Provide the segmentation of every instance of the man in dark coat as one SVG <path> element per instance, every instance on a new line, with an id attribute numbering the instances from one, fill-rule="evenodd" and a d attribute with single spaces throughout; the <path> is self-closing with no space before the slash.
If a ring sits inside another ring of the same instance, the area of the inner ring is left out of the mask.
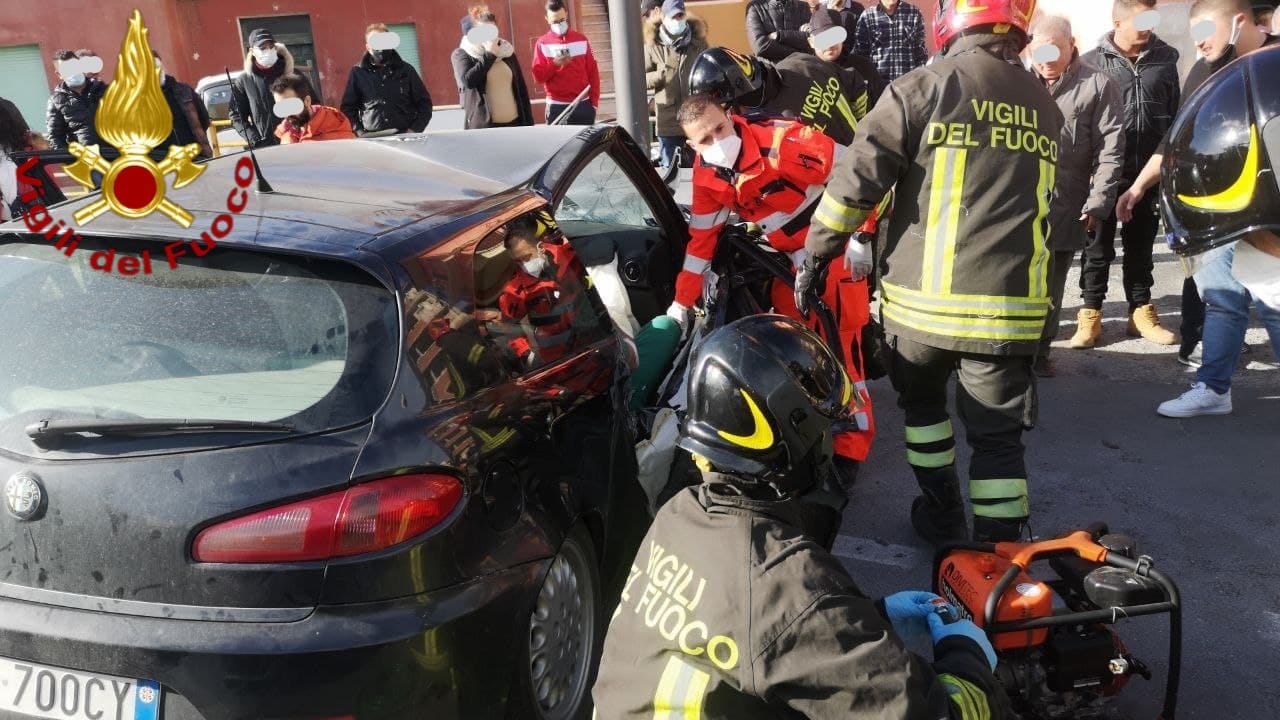
<path id="1" fill-rule="evenodd" d="M 244 73 L 232 82 L 232 99 L 229 112 L 233 125 L 250 146 L 255 148 L 279 144 L 274 131 L 281 121 L 273 112 L 274 100 L 270 88 L 273 82 L 284 75 L 292 73 L 294 69 L 294 58 L 284 45 L 276 42 L 268 30 L 260 28 L 252 31 L 249 36 L 249 47 L 244 64 Z"/>
<path id="2" fill-rule="evenodd" d="M 96 128 L 95 117 L 98 106 L 108 86 L 98 80 L 90 78 L 76 66 L 75 72 L 64 72 L 64 68 L 73 68 L 72 64 L 64 67 L 63 63 L 78 61 L 76 54 L 68 50 L 60 50 L 53 56 L 60 81 L 48 102 L 46 116 L 49 147 L 55 150 L 65 150 L 72 141 L 87 146 L 101 144 Z"/>
<path id="3" fill-rule="evenodd" d="M 747 9 L 747 34 L 754 54 L 771 61 L 778 61 L 794 53 L 810 53 L 806 26 L 812 14 L 806 3 L 801 0 L 752 0 Z"/>
<path id="4" fill-rule="evenodd" d="M 160 146 L 165 152 L 170 144 L 180 146 L 195 144 L 200 145 L 199 159 L 212 159 L 213 153 L 207 132 L 210 122 L 210 118 L 205 104 L 191 86 L 181 82 L 172 76 L 164 73 L 163 63 L 158 53 L 153 49 L 156 65 L 161 74 L 161 88 L 170 109 L 173 120 L 173 129 L 171 137 Z"/>
<path id="5" fill-rule="evenodd" d="M 422 132 L 430 122 L 433 110 L 431 98 L 420 76 L 413 66 L 403 60 L 395 50 L 387 47 L 380 37 L 393 37 L 384 23 L 373 23 L 366 28 L 366 52 L 359 63 L 352 68 L 340 107 L 350 121 L 357 135 L 376 134 L 396 134 L 408 132 Z"/>

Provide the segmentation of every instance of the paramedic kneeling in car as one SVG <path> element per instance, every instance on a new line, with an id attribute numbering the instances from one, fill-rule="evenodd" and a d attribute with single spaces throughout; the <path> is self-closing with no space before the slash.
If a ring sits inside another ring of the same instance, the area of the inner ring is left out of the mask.
<path id="1" fill-rule="evenodd" d="M 631 568 L 608 631 L 593 696 L 599 720 L 678 716 L 717 720 L 795 718 L 855 720 L 877 718 L 982 720 L 1006 717 L 1006 697 L 991 673 L 997 657 L 983 633 L 968 619 L 945 623 L 932 593 L 907 591 L 874 602 L 864 596 L 836 558 L 803 534 L 796 495 L 804 492 L 832 456 L 831 425 L 846 414 L 854 386 L 835 356 L 817 335 L 797 322 L 776 314 L 746 317 L 713 332 L 695 349 L 688 377 L 688 410 L 679 441 L 702 471 L 702 485 L 682 490 L 659 510 Z M 900 637 L 929 634 L 934 644 L 934 666 L 906 650 Z"/>
<path id="2" fill-rule="evenodd" d="M 544 212 L 534 212 L 522 216 L 508 224 L 504 244 L 508 254 L 520 266 L 503 290 L 498 304 L 502 314 L 510 323 L 526 320 L 533 326 L 536 348 L 523 336 L 510 341 L 510 347 L 528 368 L 558 359 L 574 349 L 575 324 L 583 303 L 591 302 L 585 289 L 591 285 L 590 277 L 575 252 L 559 231 L 550 215 Z M 664 314 L 644 325 L 634 337 L 636 360 L 631 376 L 632 407 L 642 406 L 656 386 L 677 348 L 681 335 L 680 326 Z"/>

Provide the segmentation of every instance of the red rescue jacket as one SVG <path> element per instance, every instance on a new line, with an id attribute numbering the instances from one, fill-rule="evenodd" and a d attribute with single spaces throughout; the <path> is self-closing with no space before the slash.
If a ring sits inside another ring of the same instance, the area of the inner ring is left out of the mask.
<path id="1" fill-rule="evenodd" d="M 515 274 L 504 288 L 498 304 L 501 312 L 508 322 L 517 323 L 526 319 L 533 326 L 538 356 L 542 362 L 553 361 L 567 354 L 573 347 L 574 334 L 573 329 L 577 314 L 577 304 L 584 294 L 581 278 L 587 277 L 585 269 L 569 244 L 547 244 L 543 247 L 550 257 L 548 266 L 541 276 L 534 277 L 518 266 Z M 510 347 L 517 357 L 522 357 L 534 348 L 525 337 L 516 337 L 510 341 Z"/>
<path id="2" fill-rule="evenodd" d="M 734 171 L 704 164 L 700 157 L 695 160 L 689 242 L 684 263 L 676 284 L 676 302 L 687 307 L 692 306 L 701 295 L 703 273 L 709 265 L 718 244 L 719 235 L 732 212 L 737 212 L 742 219 L 760 225 L 772 247 L 789 253 L 803 248 L 810 218 L 821 197 L 841 146 L 815 128 L 793 120 L 769 119 L 751 122 L 737 116 L 731 116 L 743 145 Z"/>

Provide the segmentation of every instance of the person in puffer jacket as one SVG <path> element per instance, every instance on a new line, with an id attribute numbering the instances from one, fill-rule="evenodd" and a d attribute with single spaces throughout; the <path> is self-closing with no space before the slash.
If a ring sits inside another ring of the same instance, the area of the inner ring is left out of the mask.
<path id="1" fill-rule="evenodd" d="M 430 122 L 433 110 L 432 100 L 423 81 L 414 67 L 402 59 L 394 49 L 381 49 L 374 47 L 372 35 L 389 32 L 386 24 L 374 23 L 365 28 L 366 50 L 359 63 L 352 67 L 341 103 L 341 110 L 348 119 L 357 135 L 376 134 L 396 134 L 408 132 L 422 132 Z"/>
<path id="2" fill-rule="evenodd" d="M 274 101 L 270 87 L 278 78 L 294 73 L 294 58 L 283 44 L 275 42 L 273 35 L 267 29 L 259 28 L 250 32 L 244 66 L 244 73 L 233 81 L 229 113 L 233 126 L 252 148 L 279 144 L 275 132 L 282 120 L 273 113 Z"/>
<path id="3" fill-rule="evenodd" d="M 59 50 L 53 55 L 61 81 L 48 101 L 46 115 L 49 146 L 55 150 L 65 150 L 72 141 L 86 146 L 99 145 L 101 141 L 96 129 L 95 117 L 98 106 L 108 86 L 99 80 L 88 78 L 84 72 L 76 72 L 64 75 L 61 63 L 77 60 L 75 53 L 68 50 Z"/>

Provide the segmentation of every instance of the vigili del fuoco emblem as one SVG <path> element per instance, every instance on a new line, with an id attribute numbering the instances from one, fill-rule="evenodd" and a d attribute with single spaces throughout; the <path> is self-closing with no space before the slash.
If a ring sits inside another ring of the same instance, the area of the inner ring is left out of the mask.
<path id="1" fill-rule="evenodd" d="M 90 189 L 95 187 L 93 172 L 102 174 L 102 194 L 99 199 L 74 213 L 74 220 L 82 226 L 108 210 L 128 219 L 142 218 L 157 210 L 185 228 L 192 224 L 194 218 L 188 211 L 165 197 L 167 174 L 175 173 L 174 188 L 181 188 L 196 179 L 206 168 L 191 161 L 199 154 L 199 145 L 171 146 L 167 157 L 158 163 L 149 156 L 150 151 L 171 135 L 173 126 L 172 114 L 162 92 L 159 73 L 154 60 L 140 12 L 135 9 L 119 56 L 114 79 L 105 93 L 95 117 L 99 135 L 119 151 L 120 156 L 109 162 L 100 154 L 99 147 L 70 143 L 68 150 L 78 161 L 64 168 L 67 174 Z"/>

